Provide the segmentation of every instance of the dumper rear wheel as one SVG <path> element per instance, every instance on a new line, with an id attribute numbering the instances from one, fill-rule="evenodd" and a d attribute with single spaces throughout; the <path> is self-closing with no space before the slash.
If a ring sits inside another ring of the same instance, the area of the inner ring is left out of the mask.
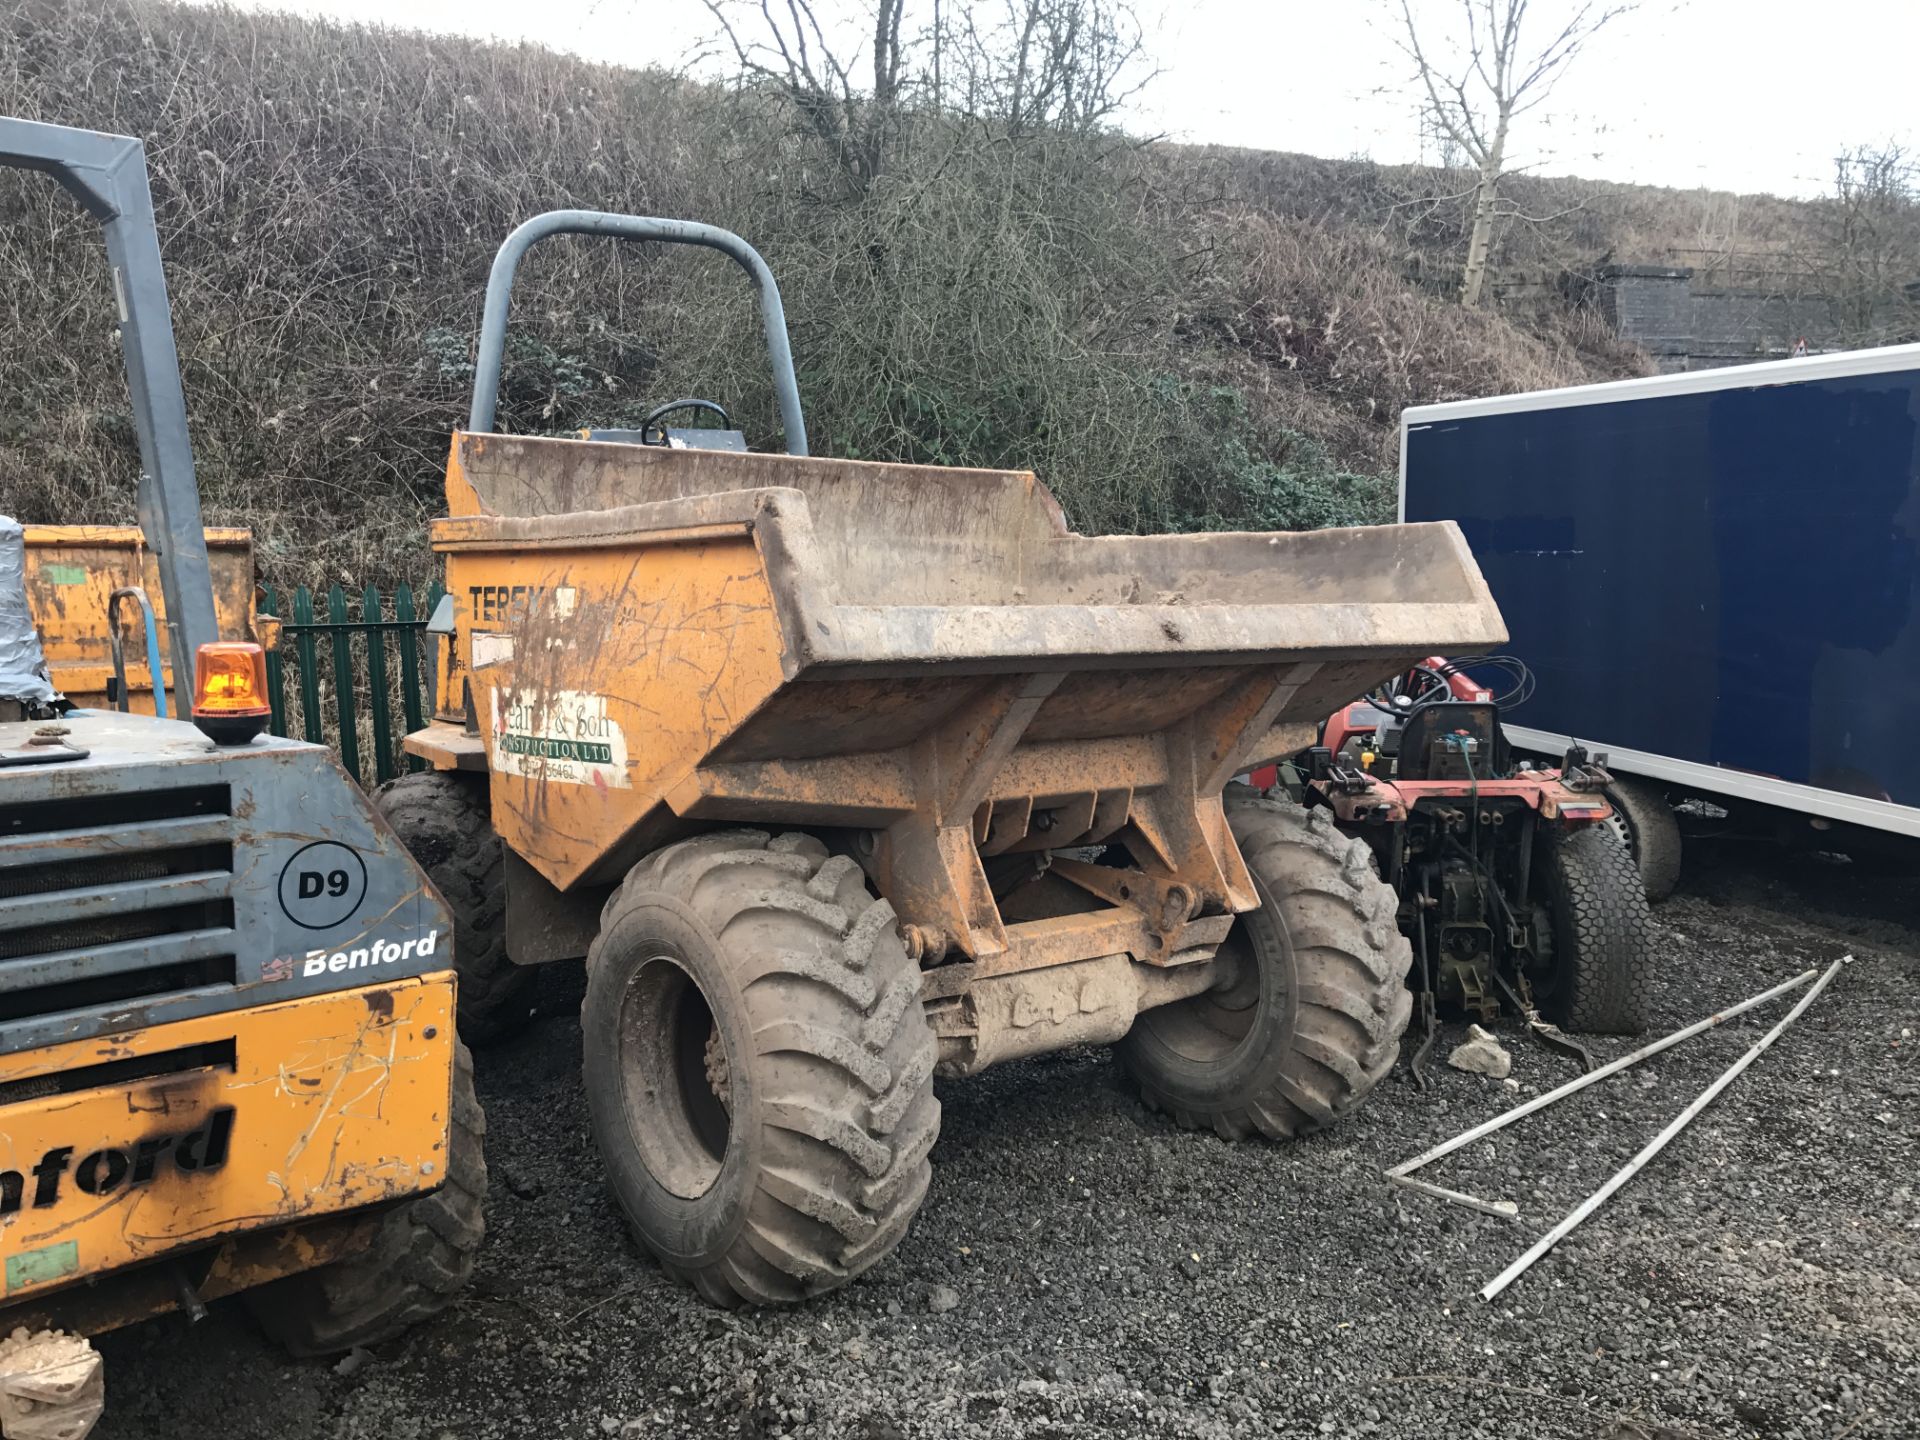
<path id="1" fill-rule="evenodd" d="M 457 1024 L 462 1037 L 480 1046 L 502 1038 L 523 1026 L 531 1014 L 529 999 L 535 971 L 514 964 L 506 949 L 504 850 L 491 822 L 484 777 L 430 771 L 398 777 L 375 793 L 376 807 L 434 883 L 451 911 L 454 924 L 453 965 L 458 977 Z"/>
<path id="2" fill-rule="evenodd" d="M 1366 845 L 1341 835 L 1324 808 L 1310 812 L 1288 800 L 1230 795 L 1226 811 L 1262 905 L 1239 918 L 1220 952 L 1233 966 L 1227 987 L 1142 1013 L 1117 1051 L 1147 1102 L 1189 1128 L 1209 1126 L 1228 1139 L 1258 1134 L 1282 1140 L 1325 1127 L 1352 1109 L 1391 1069 L 1412 1008 L 1406 982 L 1412 951 L 1397 927 L 1395 893 L 1377 877 Z"/>
<path id="3" fill-rule="evenodd" d="M 1543 828 L 1537 843 L 1535 865 L 1551 925 L 1550 964 L 1528 976 L 1541 1012 L 1548 1020 L 1579 1033 L 1638 1034 L 1646 1029 L 1653 923 L 1643 879 L 1630 851 L 1610 827 L 1587 824 L 1575 829 Z"/>
<path id="4" fill-rule="evenodd" d="M 673 845 L 638 863 L 608 902 L 591 952 L 583 1018 L 584 1070 L 592 1124 L 613 1193 L 640 1241 L 675 1276 L 721 1305 L 788 1303 L 834 1288 L 883 1259 L 902 1238 L 927 1189 L 940 1112 L 932 1087 L 936 1045 L 919 1000 L 920 973 L 902 946 L 891 905 L 873 898 L 858 866 L 809 836 L 733 830 Z"/>
<path id="5" fill-rule="evenodd" d="M 470 1277 L 485 1234 L 483 1207 L 488 1182 L 484 1151 L 485 1120 L 475 1092 L 471 1057 L 464 1044 L 457 1044 L 452 1086 L 446 1183 L 436 1190 L 393 1207 L 380 1216 L 372 1244 L 361 1254 L 279 1280 L 246 1293 L 246 1303 L 263 1330 L 298 1357 L 325 1355 L 383 1341 L 441 1312 L 454 1301 Z"/>

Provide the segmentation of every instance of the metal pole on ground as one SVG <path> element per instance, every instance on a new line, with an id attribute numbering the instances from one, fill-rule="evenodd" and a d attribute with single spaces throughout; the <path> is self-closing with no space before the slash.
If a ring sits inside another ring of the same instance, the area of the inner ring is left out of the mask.
<path id="1" fill-rule="evenodd" d="M 1406 1176 L 1470 1143 L 1534 1113 L 1586 1087 L 1786 993 L 1813 978 L 1817 971 L 1810 969 L 1789 980 L 1636 1050 L 1446 1141 L 1425 1152 L 1384 1172 L 1389 1180 L 1404 1184 Z"/>
<path id="2" fill-rule="evenodd" d="M 1778 1023 L 1706 1089 L 1628 1163 L 1480 1291 L 1481 1298 L 1489 1302 L 1638 1173 L 1665 1146 L 1759 1057 L 1813 1002 L 1853 956 L 1848 955 L 1836 960 Z"/>

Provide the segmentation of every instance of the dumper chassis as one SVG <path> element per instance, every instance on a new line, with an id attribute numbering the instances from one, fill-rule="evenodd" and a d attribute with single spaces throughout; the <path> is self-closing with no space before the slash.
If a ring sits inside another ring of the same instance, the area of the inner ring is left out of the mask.
<path id="1" fill-rule="evenodd" d="M 788 1302 L 845 1283 L 891 1251 L 926 1193 L 940 1113 L 932 1082 L 1072 1045 L 1112 1044 L 1146 1100 L 1186 1126 L 1281 1139 L 1325 1126 L 1352 1108 L 1391 1066 L 1409 1014 L 1409 949 L 1366 847 L 1291 802 L 1228 790 L 1233 775 L 1312 743 L 1317 716 L 1442 644 L 1493 644 L 1504 632 L 1457 530 L 1449 524 L 1298 534 L 1082 538 L 1031 474 L 810 459 L 778 291 L 764 260 L 735 235 L 686 222 L 555 211 L 509 236 L 490 279 L 470 418 L 451 445 L 445 518 L 431 532 L 446 565 L 434 720 L 405 743 L 434 768 L 383 793 L 384 813 L 427 862 L 492 875 L 497 836 L 505 958 L 516 967 L 584 955 L 589 975 L 582 1016 L 586 1096 L 613 1192 L 639 1238 L 669 1270 L 717 1304 Z M 757 287 L 787 454 L 748 453 L 738 432 L 661 427 L 551 439 L 493 433 L 511 277 L 527 246 L 556 232 L 671 241 L 721 250 Z M 525 1004 L 490 973 L 462 990 L 463 1026 L 502 1028 Z M 445 887 L 466 963 L 497 905 L 491 883 Z M 438 862 L 422 848 L 430 819 L 485 813 L 488 839 Z"/>

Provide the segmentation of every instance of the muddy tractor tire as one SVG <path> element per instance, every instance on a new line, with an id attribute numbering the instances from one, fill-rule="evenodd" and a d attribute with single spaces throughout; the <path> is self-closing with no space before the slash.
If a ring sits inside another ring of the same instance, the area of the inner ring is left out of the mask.
<path id="1" fill-rule="evenodd" d="M 282 1279 L 246 1293 L 244 1299 L 260 1327 L 296 1357 L 327 1355 L 384 1341 L 448 1308 L 466 1286 L 483 1241 L 487 1171 L 484 1153 L 485 1120 L 475 1092 L 471 1057 L 464 1044 L 458 1044 L 453 1077 L 447 1178 L 439 1189 L 394 1206 L 380 1217 L 373 1244 L 360 1254 Z"/>
<path id="2" fill-rule="evenodd" d="M 1607 824 L 1628 848 L 1638 867 L 1650 902 L 1658 903 L 1670 897 L 1677 887 L 1681 873 L 1683 843 L 1678 821 L 1661 785 L 1647 780 L 1617 777 L 1604 793 L 1615 811 Z"/>
<path id="3" fill-rule="evenodd" d="M 506 949 L 504 849 L 490 821 L 484 778 L 429 771 L 401 776 L 375 792 L 376 807 L 439 890 L 453 917 L 453 966 L 458 977 L 457 1026 L 463 1039 L 482 1047 L 523 1028 L 532 1013 L 529 998 L 535 977 L 533 969 L 514 965 Z"/>
<path id="4" fill-rule="evenodd" d="M 1545 1018 L 1573 1032 L 1638 1035 L 1647 1027 L 1653 948 L 1653 924 L 1645 884 L 1629 850 L 1609 825 L 1589 825 L 1570 830 L 1543 828 L 1537 843 L 1535 869 L 1544 902 L 1548 939 L 1540 968 L 1528 971 L 1536 1001 Z"/>
<path id="5" fill-rule="evenodd" d="M 583 1018 L 584 1069 L 591 1121 L 613 1193 L 640 1242 L 677 1278 L 722 1306 L 786 1304 L 838 1287 L 877 1263 L 902 1239 L 926 1192 L 941 1110 L 932 1088 L 936 1046 L 919 1000 L 920 972 L 903 948 L 891 905 L 873 897 L 857 864 L 804 835 L 731 830 L 672 845 L 639 862 L 609 900 L 591 952 Z"/>
<path id="6" fill-rule="evenodd" d="M 1226 811 L 1262 905 L 1239 918 L 1220 953 L 1238 961 L 1238 977 L 1229 987 L 1142 1013 L 1118 1048 L 1119 1059 L 1140 1087 L 1144 1100 L 1187 1128 L 1210 1127 L 1224 1137 L 1286 1139 L 1323 1128 L 1352 1110 L 1392 1068 L 1411 1012 L 1410 947 L 1396 925 L 1396 895 L 1377 876 L 1365 843 L 1342 836 L 1326 809 L 1307 810 L 1288 800 L 1229 794 Z"/>

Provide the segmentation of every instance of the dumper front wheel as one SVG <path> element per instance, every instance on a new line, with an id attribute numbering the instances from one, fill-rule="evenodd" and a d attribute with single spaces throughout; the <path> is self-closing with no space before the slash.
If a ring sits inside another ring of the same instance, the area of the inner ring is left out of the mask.
<path id="1" fill-rule="evenodd" d="M 871 896 L 858 865 L 809 837 L 734 830 L 673 845 L 638 863 L 608 902 L 590 956 L 583 1020 L 584 1070 L 592 1124 L 614 1195 L 640 1241 L 674 1275 L 721 1305 L 789 1303 L 836 1287 L 874 1265 L 900 1241 L 926 1192 L 940 1109 L 931 1087 L 936 1045 L 919 1001 L 920 974 L 902 946 L 891 906 Z"/>
<path id="2" fill-rule="evenodd" d="M 532 969 L 515 965 L 506 951 L 504 850 L 490 819 L 484 777 L 429 771 L 403 775 L 376 792 L 375 806 L 439 890 L 453 917 L 452 958 L 458 978 L 457 1023 L 461 1036 L 479 1046 L 501 1039 L 525 1024 L 531 1012 L 529 994 L 536 977 Z"/>
<path id="3" fill-rule="evenodd" d="M 285 1278 L 247 1293 L 246 1301 L 260 1327 L 297 1357 L 326 1355 L 385 1340 L 447 1308 L 466 1286 L 485 1235 L 483 1207 L 488 1182 L 484 1151 L 485 1120 L 475 1092 L 471 1058 L 463 1043 L 455 1053 L 446 1179 L 439 1189 L 392 1207 L 378 1218 L 371 1245 L 360 1254 Z"/>
<path id="4" fill-rule="evenodd" d="M 1149 1103 L 1189 1128 L 1209 1126 L 1226 1138 L 1288 1138 L 1322 1128 L 1353 1109 L 1393 1066 L 1412 1006 L 1406 983 L 1412 952 L 1396 925 L 1396 898 L 1375 873 L 1365 844 L 1342 836 L 1324 808 L 1310 812 L 1287 800 L 1230 795 L 1226 811 L 1262 904 L 1239 918 L 1222 947 L 1224 987 L 1142 1014 L 1119 1047 L 1119 1057 Z"/>

